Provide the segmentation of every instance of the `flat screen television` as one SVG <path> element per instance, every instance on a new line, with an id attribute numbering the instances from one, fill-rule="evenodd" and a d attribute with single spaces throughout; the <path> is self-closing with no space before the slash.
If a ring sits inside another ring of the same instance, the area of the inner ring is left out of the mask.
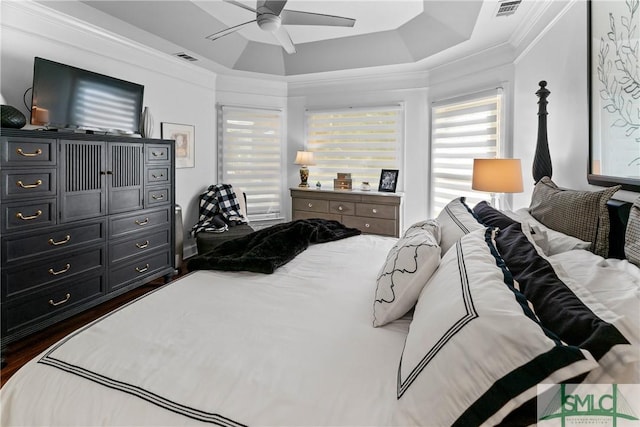
<path id="1" fill-rule="evenodd" d="M 121 134 L 136 134 L 140 132 L 140 124 L 143 101 L 144 86 L 130 82 L 37 57 L 34 61 L 34 68 L 32 92 L 31 124 L 48 128 L 80 130 Z"/>

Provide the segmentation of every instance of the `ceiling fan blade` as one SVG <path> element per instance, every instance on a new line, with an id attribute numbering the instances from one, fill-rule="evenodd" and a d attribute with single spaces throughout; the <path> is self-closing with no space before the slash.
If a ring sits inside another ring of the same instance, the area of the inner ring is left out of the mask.
<path id="1" fill-rule="evenodd" d="M 206 39 L 215 40 L 232 33 L 238 30 L 242 27 L 248 24 L 256 22 L 256 20 L 252 20 L 247 22 L 246 22 L 226 29 L 215 33 L 205 37 Z"/>
<path id="2" fill-rule="evenodd" d="M 257 10 L 261 13 L 265 13 L 265 7 L 271 13 L 275 15 L 280 15 L 288 0 L 257 0 Z"/>
<path id="3" fill-rule="evenodd" d="M 281 23 L 285 25 L 308 25 L 331 26 L 353 27 L 355 23 L 355 19 L 337 16 L 291 10 L 284 10 L 281 14 Z"/>
<path id="4" fill-rule="evenodd" d="M 251 7 L 239 2 L 240 1 L 232 0 L 222 0 L 226 2 L 245 9 L 250 11 L 257 14 L 256 9 L 251 8 Z"/>
<path id="5" fill-rule="evenodd" d="M 295 47 L 291 39 L 289 34 L 284 27 L 280 27 L 275 31 L 273 33 L 276 38 L 286 52 L 289 54 L 297 53 Z"/>

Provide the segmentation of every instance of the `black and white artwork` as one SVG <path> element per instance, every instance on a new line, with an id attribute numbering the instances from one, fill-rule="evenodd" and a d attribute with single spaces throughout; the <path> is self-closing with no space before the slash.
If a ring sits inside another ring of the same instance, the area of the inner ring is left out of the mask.
<path id="1" fill-rule="evenodd" d="M 379 184 L 378 191 L 385 192 L 395 192 L 396 190 L 397 183 L 399 171 L 397 170 L 386 169 L 382 169 Z"/>

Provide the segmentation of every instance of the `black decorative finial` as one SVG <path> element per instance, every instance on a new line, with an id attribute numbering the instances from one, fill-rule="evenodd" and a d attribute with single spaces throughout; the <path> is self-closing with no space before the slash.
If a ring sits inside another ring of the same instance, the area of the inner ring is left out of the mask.
<path id="1" fill-rule="evenodd" d="M 547 82 L 543 80 L 539 82 L 540 89 L 535 93 L 539 97 L 538 106 L 539 104 L 538 117 L 538 133 L 537 142 L 532 169 L 534 181 L 536 184 L 542 177 L 547 176 L 551 178 L 552 174 L 552 167 L 547 138 L 547 115 L 548 115 L 546 107 L 548 103 L 547 101 L 550 91 L 546 89 Z"/>

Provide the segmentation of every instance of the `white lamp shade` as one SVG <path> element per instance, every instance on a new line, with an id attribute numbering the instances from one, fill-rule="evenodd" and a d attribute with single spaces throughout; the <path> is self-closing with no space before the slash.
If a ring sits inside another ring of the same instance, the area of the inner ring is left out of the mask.
<path id="1" fill-rule="evenodd" d="M 523 192 L 523 185 L 520 159 L 474 159 L 473 168 L 472 189 L 482 191 L 496 193 L 516 193 Z"/>
<path id="2" fill-rule="evenodd" d="M 315 165 L 314 157 L 313 152 L 303 151 L 298 151 L 296 157 L 295 162 L 293 163 L 300 165 Z"/>

